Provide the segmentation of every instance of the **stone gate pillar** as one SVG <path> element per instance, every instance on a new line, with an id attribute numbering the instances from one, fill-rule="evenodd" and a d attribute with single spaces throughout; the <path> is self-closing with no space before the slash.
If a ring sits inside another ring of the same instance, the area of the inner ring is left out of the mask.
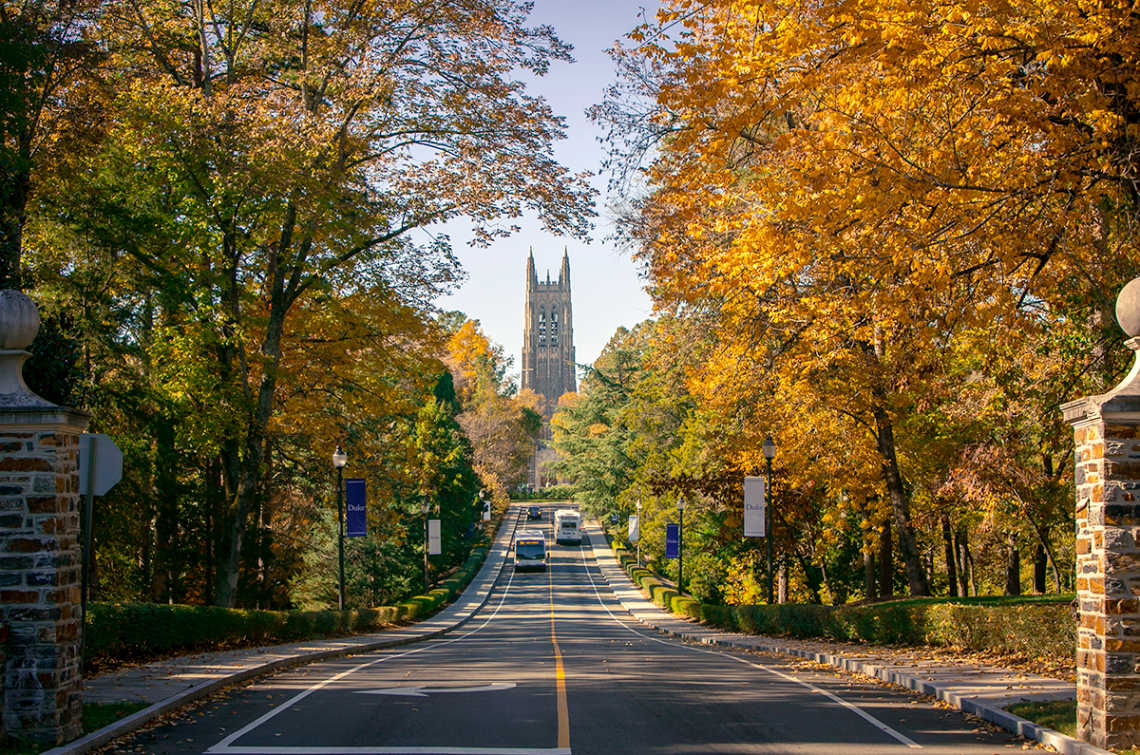
<path id="1" fill-rule="evenodd" d="M 0 625 L 8 625 L 2 699 L 3 731 L 18 738 L 60 744 L 81 735 L 80 582 L 79 502 L 77 469 L 78 437 L 88 426 L 88 413 L 53 405 L 28 391 L 20 372 L 40 322 L 34 303 L 18 291 L 0 290 Z"/>
<path id="2" fill-rule="evenodd" d="M 1117 299 L 1117 320 L 1130 338 L 1126 343 L 1137 355 L 1133 368 L 1123 382 L 1105 394 L 1085 398 L 1062 405 L 1065 418 L 1074 428 L 1077 541 L 1077 597 L 1079 604 L 1077 659 L 1078 736 L 1099 747 L 1118 749 L 1140 746 L 1140 336 L 1140 278 L 1128 284 Z"/>

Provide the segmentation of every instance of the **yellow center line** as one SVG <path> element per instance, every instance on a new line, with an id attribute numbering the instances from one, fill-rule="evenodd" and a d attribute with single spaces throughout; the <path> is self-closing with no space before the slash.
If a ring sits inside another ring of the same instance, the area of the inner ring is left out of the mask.
<path id="1" fill-rule="evenodd" d="M 556 677 L 558 730 L 557 747 L 561 749 L 569 749 L 569 722 L 564 669 L 562 657 L 555 630 L 554 593 L 552 559 L 548 559 L 548 570 L 550 588 L 551 634 L 556 663 Z"/>

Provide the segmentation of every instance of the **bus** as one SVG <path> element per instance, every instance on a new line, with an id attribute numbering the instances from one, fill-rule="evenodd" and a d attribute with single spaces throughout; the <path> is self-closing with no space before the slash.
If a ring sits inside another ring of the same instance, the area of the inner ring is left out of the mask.
<path id="1" fill-rule="evenodd" d="M 564 509 L 556 511 L 554 524 L 556 542 L 560 544 L 565 543 L 580 544 L 582 540 L 581 527 L 581 514 L 575 510 Z"/>
<path id="2" fill-rule="evenodd" d="M 546 543 L 544 534 L 538 529 L 524 529 L 516 532 L 514 540 L 515 549 L 514 560 L 514 566 L 516 570 L 536 570 L 545 571 L 547 567 Z"/>

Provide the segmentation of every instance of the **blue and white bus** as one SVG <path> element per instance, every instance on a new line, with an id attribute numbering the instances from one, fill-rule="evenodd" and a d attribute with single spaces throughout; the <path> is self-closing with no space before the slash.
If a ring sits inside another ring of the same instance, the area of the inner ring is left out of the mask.
<path id="1" fill-rule="evenodd" d="M 575 510 L 565 509 L 556 511 L 554 523 L 556 543 L 577 544 L 582 543 L 581 522 L 581 514 Z"/>
<path id="2" fill-rule="evenodd" d="M 514 539 L 514 566 L 516 570 L 536 570 L 545 571 L 547 567 L 547 557 L 545 536 L 542 531 L 535 529 L 524 529 L 516 532 Z"/>

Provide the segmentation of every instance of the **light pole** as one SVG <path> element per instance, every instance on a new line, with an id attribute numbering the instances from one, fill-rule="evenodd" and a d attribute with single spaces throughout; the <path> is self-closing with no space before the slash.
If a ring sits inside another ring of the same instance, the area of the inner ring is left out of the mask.
<path id="1" fill-rule="evenodd" d="M 686 506 L 686 501 L 682 495 L 677 502 L 677 508 L 679 512 L 680 524 L 678 534 L 678 590 L 683 593 L 684 592 L 683 579 L 683 549 L 684 513 Z"/>
<path id="2" fill-rule="evenodd" d="M 338 591 L 338 602 L 339 610 L 344 610 L 345 606 L 344 574 L 344 532 L 342 471 L 347 461 L 347 456 L 339 443 L 332 457 L 333 464 L 337 471 L 337 503 L 338 525 L 338 552 L 339 568 Z"/>
<path id="3" fill-rule="evenodd" d="M 429 586 L 428 577 L 428 532 L 427 515 L 430 509 L 428 497 L 424 496 L 421 502 L 421 512 L 423 523 L 423 572 L 424 590 L 426 595 Z"/>
<path id="4" fill-rule="evenodd" d="M 639 568 L 641 567 L 640 552 L 641 532 L 644 528 L 641 516 L 642 504 L 639 499 L 636 504 L 637 517 L 638 521 L 637 559 L 637 563 Z"/>
<path id="5" fill-rule="evenodd" d="M 771 513 L 774 499 L 774 492 L 772 486 L 772 461 L 776 452 L 776 446 L 769 434 L 762 445 L 762 451 L 766 460 L 767 470 L 767 500 L 765 508 L 766 521 L 765 525 L 767 558 L 767 602 L 770 606 L 773 602 L 773 534 L 772 524 L 773 518 Z"/>

